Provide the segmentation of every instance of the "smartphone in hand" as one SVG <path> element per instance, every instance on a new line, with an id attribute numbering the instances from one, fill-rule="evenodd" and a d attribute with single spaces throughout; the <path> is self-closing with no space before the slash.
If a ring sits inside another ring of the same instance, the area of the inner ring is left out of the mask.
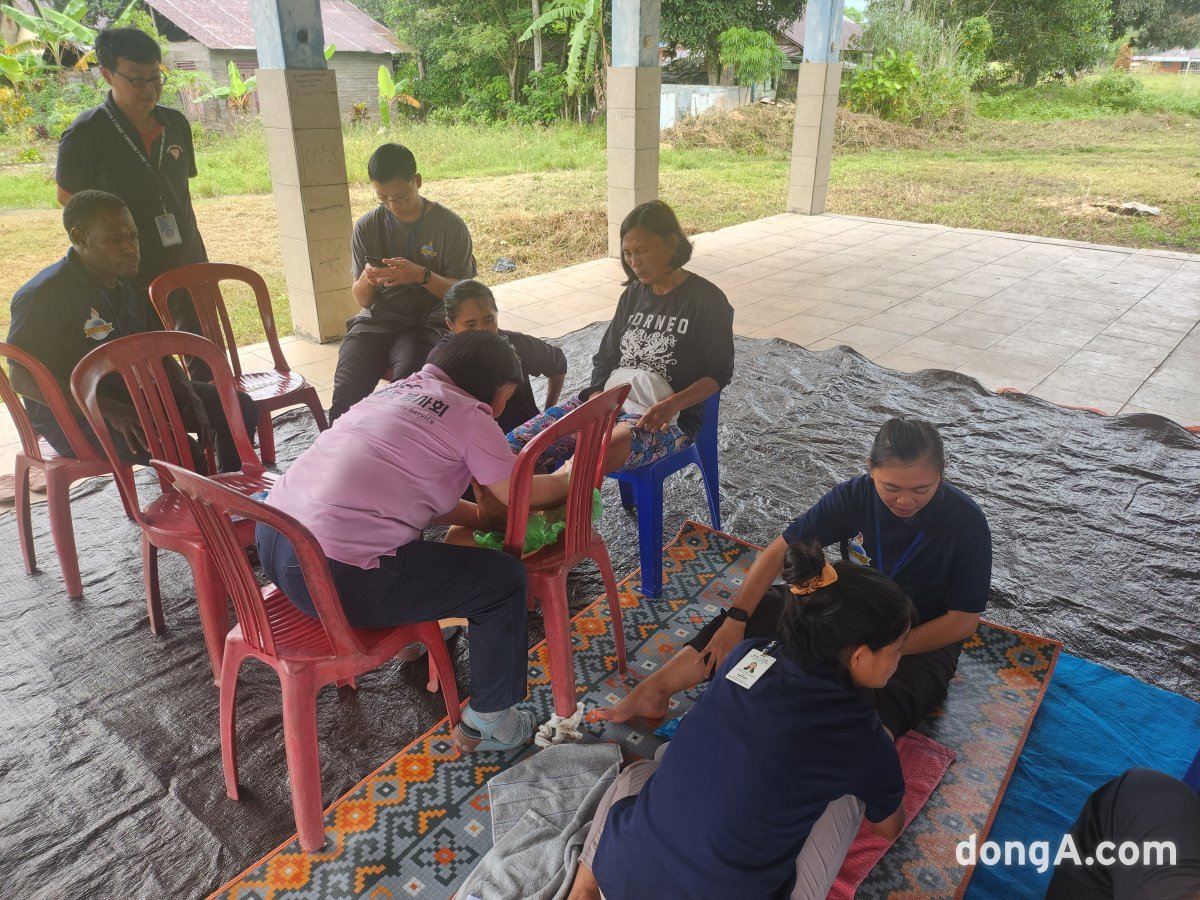
<path id="1" fill-rule="evenodd" d="M 383 259 L 378 257 L 367 255 L 365 258 L 368 265 L 377 268 L 383 268 L 387 267 Z"/>

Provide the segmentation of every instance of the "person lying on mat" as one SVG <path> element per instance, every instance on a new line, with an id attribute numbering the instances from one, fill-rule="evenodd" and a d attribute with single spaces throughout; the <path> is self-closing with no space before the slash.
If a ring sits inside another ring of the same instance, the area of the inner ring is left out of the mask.
<path id="1" fill-rule="evenodd" d="M 662 755 L 661 762 L 643 761 L 632 764 L 614 781 L 599 806 L 583 848 L 570 900 L 604 897 L 610 900 L 671 897 L 692 900 L 824 899 L 865 816 L 874 832 L 892 840 L 903 830 L 905 784 L 897 749 L 864 695 L 883 687 L 897 668 L 916 613 L 902 589 L 878 571 L 843 561 L 830 566 L 817 542 L 799 542 L 785 548 L 783 570 L 792 598 L 783 611 L 778 639 L 746 640 L 732 649 Z"/>
<path id="2" fill-rule="evenodd" d="M 816 539 L 822 545 L 840 544 L 842 559 L 873 567 L 894 580 L 911 596 L 919 615 L 895 677 L 874 698 L 884 726 L 896 737 L 911 729 L 945 700 L 948 685 L 956 670 L 962 642 L 974 633 L 989 596 L 992 556 L 990 531 L 982 511 L 964 492 L 944 480 L 944 448 L 939 432 L 927 422 L 892 418 L 877 432 L 868 462 L 868 473 L 836 486 L 758 554 L 729 610 L 716 617 L 683 649 L 611 709 L 599 712 L 601 718 L 622 722 L 638 715 L 656 719 L 665 715 L 671 695 L 704 681 L 743 638 L 776 636 L 789 596 L 785 587 L 771 586 L 781 572 L 788 541 Z"/>
<path id="3" fill-rule="evenodd" d="M 496 299 L 488 287 L 474 279 L 456 282 L 447 292 L 444 303 L 446 324 L 452 332 L 441 340 L 448 341 L 454 335 L 465 331 L 480 330 L 502 334 L 516 351 L 524 376 L 497 421 L 502 431 L 508 433 L 540 413 L 529 378 L 533 376 L 547 376 L 546 407 L 554 407 L 558 402 L 568 369 L 566 357 L 562 350 L 538 338 L 518 332 L 500 330 Z"/>
<path id="4" fill-rule="evenodd" d="M 517 707 L 527 694 L 526 574 L 521 561 L 501 552 L 421 540 L 423 528 L 431 524 L 482 526 L 476 505 L 459 499 L 472 479 L 500 501 L 507 501 L 510 475 L 515 459 L 495 419 L 524 377 L 516 354 L 504 338 L 483 330 L 462 333 L 435 349 L 428 363 L 418 372 L 362 399 L 303 452 L 273 488 L 266 502 L 293 516 L 312 531 L 325 553 L 349 623 L 361 629 L 457 617 L 469 620 L 471 699 L 454 737 L 460 751 L 510 749 L 529 742 L 535 727 L 533 714 Z M 256 540 L 265 573 L 299 609 L 316 615 L 291 545 L 273 529 L 259 524 Z M 566 475 L 535 476 L 532 489 L 534 503 L 562 503 L 567 493 Z"/>
<path id="5" fill-rule="evenodd" d="M 605 471 L 639 468 L 650 464 L 692 444 L 703 423 L 703 401 L 729 384 L 735 367 L 730 305 L 720 288 L 683 268 L 693 250 L 670 206 L 657 200 L 637 206 L 621 224 L 622 262 L 627 278 L 626 287 L 594 358 L 590 386 L 563 405 L 549 408 L 508 435 L 514 452 L 518 452 L 541 431 L 577 407 L 594 393 L 628 382 L 633 387 L 613 431 Z M 546 451 L 539 468 L 554 470 L 574 453 L 574 437 L 564 438 Z"/>
<path id="6" fill-rule="evenodd" d="M 1200 897 L 1200 795 L 1185 782 L 1156 770 L 1133 767 L 1096 790 L 1088 798 L 1070 832 L 1078 858 L 1073 861 L 1068 857 L 1057 865 L 1045 896 L 1047 900 L 1195 900 Z M 1161 854 L 1147 849 L 1136 863 L 1126 863 L 1118 854 L 1129 843 L 1140 849 L 1171 844 L 1174 850 Z M 1108 841 L 1107 849 L 1099 846 Z"/>
<path id="7" fill-rule="evenodd" d="M 125 202 L 117 195 L 95 190 L 81 190 L 67 200 L 61 219 L 72 245 L 64 258 L 42 270 L 14 294 L 7 341 L 35 356 L 58 382 L 86 437 L 100 450 L 99 442 L 75 404 L 70 388 L 70 376 L 81 359 L 98 346 L 134 334 L 163 329 L 145 294 L 130 280 L 137 274 L 141 255 L 138 228 Z M 187 429 L 198 437 L 190 442 L 195 471 L 207 472 L 204 450 L 210 435 L 214 438 L 219 472 L 240 471 L 241 461 L 214 385 L 190 380 L 171 357 L 163 361 Z M 128 392 L 119 380 L 105 379 L 100 390 L 101 408 L 119 454 L 125 462 L 148 464 L 149 456 L 145 436 Z M 74 451 L 33 379 L 23 366 L 12 364 L 12 385 L 21 395 L 35 429 L 60 455 L 74 457 Z M 258 414 L 249 395 L 237 393 L 246 432 L 253 438 Z"/>

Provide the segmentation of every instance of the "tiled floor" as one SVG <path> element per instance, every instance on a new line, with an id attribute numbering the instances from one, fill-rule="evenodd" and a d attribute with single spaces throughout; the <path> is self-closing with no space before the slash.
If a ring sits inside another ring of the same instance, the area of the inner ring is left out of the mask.
<path id="1" fill-rule="evenodd" d="M 697 236 L 690 268 L 723 288 L 736 310 L 735 331 L 746 336 L 784 338 L 816 350 L 847 344 L 879 364 L 904 371 L 932 368 L 950 369 L 975 377 L 988 388 L 1012 387 L 1060 404 L 1091 407 L 1111 413 L 1151 411 L 1193 426 L 1200 418 L 1200 255 L 1123 249 L 1049 239 L 832 215 L 809 217 L 785 214 Z M 617 260 L 604 259 L 496 287 L 502 327 L 551 338 L 610 317 L 621 290 L 622 270 Z M 290 364 L 317 386 L 328 406 L 337 347 L 287 338 L 284 350 Z M 0 472 L 11 471 L 16 435 L 9 418 L 0 416 Z M 270 358 L 261 345 L 241 350 L 269 369 Z"/>

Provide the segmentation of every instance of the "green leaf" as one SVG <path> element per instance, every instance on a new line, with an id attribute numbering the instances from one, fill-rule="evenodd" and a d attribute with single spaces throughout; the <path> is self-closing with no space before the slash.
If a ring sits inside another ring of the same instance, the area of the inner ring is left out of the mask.
<path id="1" fill-rule="evenodd" d="M 385 65 L 380 65 L 378 72 L 378 84 L 379 94 L 381 98 L 386 98 L 389 102 L 395 93 L 395 86 L 392 74 Z"/>
<path id="2" fill-rule="evenodd" d="M 4 5 L 0 7 L 0 12 L 2 12 L 20 26 L 25 29 L 38 34 L 42 33 L 45 29 L 45 22 L 11 6 Z"/>
<path id="3" fill-rule="evenodd" d="M 324 57 L 327 62 L 334 54 L 336 50 L 336 43 L 331 43 L 324 51 Z"/>

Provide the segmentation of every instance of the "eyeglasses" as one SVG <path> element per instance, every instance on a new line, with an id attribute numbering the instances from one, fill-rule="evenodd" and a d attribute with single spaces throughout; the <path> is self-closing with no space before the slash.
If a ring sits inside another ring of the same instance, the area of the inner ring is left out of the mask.
<path id="1" fill-rule="evenodd" d="M 156 88 L 161 88 L 166 84 L 167 77 L 164 73 L 152 78 L 131 78 L 118 70 L 112 70 L 115 74 L 119 75 L 127 81 L 131 86 L 137 90 L 142 90 L 149 86 Z"/>
<path id="2" fill-rule="evenodd" d="M 401 205 L 408 202 L 414 195 L 416 190 L 415 186 L 404 192 L 387 196 L 377 194 L 377 198 L 380 204 L 384 206 Z"/>

